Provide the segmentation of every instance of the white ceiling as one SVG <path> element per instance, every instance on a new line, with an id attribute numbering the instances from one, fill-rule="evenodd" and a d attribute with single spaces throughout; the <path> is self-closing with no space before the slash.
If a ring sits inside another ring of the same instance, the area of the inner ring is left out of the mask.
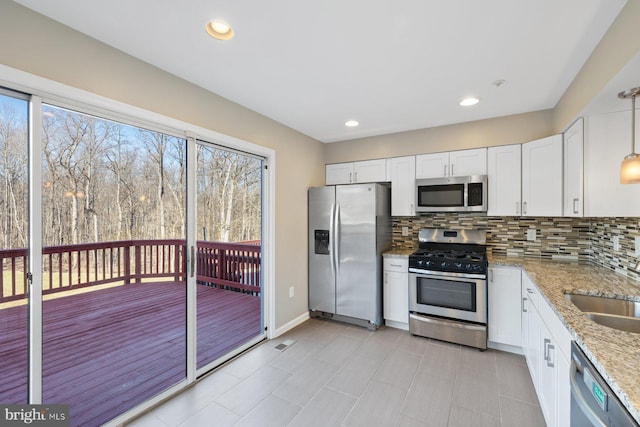
<path id="1" fill-rule="evenodd" d="M 331 142 L 553 108 L 623 6 L 626 0 L 324 0 L 315 2 L 290 0 L 120 0 L 98 1 L 74 0 L 15 0 L 21 4 L 121 50 L 323 142 Z M 224 42 L 209 38 L 203 26 L 213 18 L 225 19 L 235 29 L 234 39 Z M 482 102 L 466 109 L 457 104 L 466 95 L 478 96 Z M 346 128 L 344 122 L 354 118 L 361 123 L 357 128 Z M 507 81 L 500 88 L 491 84 L 500 78 Z"/>

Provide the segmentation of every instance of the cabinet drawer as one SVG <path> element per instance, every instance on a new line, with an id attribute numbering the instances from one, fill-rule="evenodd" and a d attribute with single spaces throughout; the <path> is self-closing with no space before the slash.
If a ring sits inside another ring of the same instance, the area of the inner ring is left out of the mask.
<path id="1" fill-rule="evenodd" d="M 408 257 L 383 257 L 383 267 L 384 271 L 408 273 Z"/>

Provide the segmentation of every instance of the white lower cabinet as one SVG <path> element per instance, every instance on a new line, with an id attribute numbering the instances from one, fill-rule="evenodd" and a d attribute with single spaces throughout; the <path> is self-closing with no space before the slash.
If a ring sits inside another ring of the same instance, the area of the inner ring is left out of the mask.
<path id="1" fill-rule="evenodd" d="M 552 427 L 562 427 L 570 425 L 570 401 L 569 372 L 570 348 L 571 336 L 549 304 L 525 272 L 522 276 L 523 303 L 522 310 L 522 333 L 526 336 L 525 355 L 532 379 L 547 426 Z"/>
<path id="2" fill-rule="evenodd" d="M 384 257 L 383 262 L 383 316 L 387 326 L 408 330 L 408 298 L 408 284 L 409 280 L 408 267 L 408 257 Z"/>
<path id="3" fill-rule="evenodd" d="M 517 353 L 521 353 L 522 343 L 521 318 L 521 267 L 489 267 L 488 290 L 488 339 L 490 347 Z"/>

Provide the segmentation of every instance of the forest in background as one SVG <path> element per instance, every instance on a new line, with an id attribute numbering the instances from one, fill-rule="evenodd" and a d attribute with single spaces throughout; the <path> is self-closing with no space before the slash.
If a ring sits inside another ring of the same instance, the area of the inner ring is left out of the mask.
<path id="1" fill-rule="evenodd" d="M 110 121 L 44 104 L 43 109 L 43 172 L 42 183 L 43 245 L 48 246 L 121 240 L 185 238 L 186 214 L 186 139 Z M 262 161 L 253 157 L 205 144 L 197 144 L 197 239 L 202 240 L 233 242 L 261 239 L 261 191 Z M 7 97 L 0 95 L 0 177 L 2 184 L 0 199 L 0 236 L 4 248 L 25 248 L 28 241 L 28 170 L 26 102 L 5 102 Z"/>

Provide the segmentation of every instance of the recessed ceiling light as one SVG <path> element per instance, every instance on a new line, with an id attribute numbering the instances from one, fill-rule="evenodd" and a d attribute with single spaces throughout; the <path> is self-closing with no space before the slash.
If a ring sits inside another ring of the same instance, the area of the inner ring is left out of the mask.
<path id="1" fill-rule="evenodd" d="M 460 101 L 459 105 L 464 106 L 472 106 L 478 103 L 479 101 L 479 99 L 474 97 L 467 97 Z"/>
<path id="2" fill-rule="evenodd" d="M 225 22 L 221 20 L 216 19 L 211 21 L 207 23 L 205 28 L 208 34 L 212 37 L 221 40 L 227 40 L 231 39 L 234 35 L 232 28 Z"/>
<path id="3" fill-rule="evenodd" d="M 355 127 L 359 125 L 359 122 L 355 120 L 347 120 L 349 121 L 345 122 L 345 126 L 350 127 Z"/>

